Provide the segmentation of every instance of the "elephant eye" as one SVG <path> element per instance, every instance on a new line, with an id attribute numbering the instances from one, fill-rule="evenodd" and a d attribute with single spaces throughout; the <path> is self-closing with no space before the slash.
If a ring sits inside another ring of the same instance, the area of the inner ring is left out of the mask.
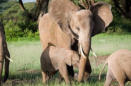
<path id="1" fill-rule="evenodd" d="M 80 28 L 79 27 L 76 28 L 79 32 Z"/>

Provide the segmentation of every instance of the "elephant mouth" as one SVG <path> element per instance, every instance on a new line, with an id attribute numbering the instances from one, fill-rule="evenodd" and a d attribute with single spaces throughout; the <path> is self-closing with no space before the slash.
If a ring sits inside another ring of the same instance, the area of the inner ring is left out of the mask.
<path id="1" fill-rule="evenodd" d="M 86 59 L 86 55 L 85 55 L 82 47 L 80 43 L 80 56 L 81 54 L 83 58 Z"/>

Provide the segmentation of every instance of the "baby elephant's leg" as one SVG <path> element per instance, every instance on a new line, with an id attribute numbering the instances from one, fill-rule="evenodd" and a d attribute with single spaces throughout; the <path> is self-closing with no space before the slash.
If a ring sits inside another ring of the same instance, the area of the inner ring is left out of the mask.
<path id="1" fill-rule="evenodd" d="M 109 69 L 106 76 L 106 80 L 104 86 L 110 86 L 113 78 L 112 75 L 111 71 Z"/>
<path id="2" fill-rule="evenodd" d="M 46 73 L 42 71 L 42 75 L 43 83 L 47 83 L 46 82 L 49 78 L 47 74 Z"/>
<path id="3" fill-rule="evenodd" d="M 125 76 L 127 75 L 121 74 L 121 76 L 116 75 L 116 79 L 118 82 L 120 86 L 126 86 L 124 85 L 125 83 L 126 77 Z"/>
<path id="4" fill-rule="evenodd" d="M 59 63 L 59 71 L 61 75 L 64 79 L 67 84 L 70 84 L 70 81 L 69 80 L 67 68 L 65 63 L 61 63 L 60 65 Z"/>

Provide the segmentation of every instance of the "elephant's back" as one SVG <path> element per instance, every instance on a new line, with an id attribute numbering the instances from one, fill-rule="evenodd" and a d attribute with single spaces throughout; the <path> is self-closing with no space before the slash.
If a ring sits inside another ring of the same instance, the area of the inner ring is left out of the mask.
<path id="1" fill-rule="evenodd" d="M 39 23 L 39 30 L 41 43 L 44 45 L 48 45 L 46 44 L 50 43 L 56 46 L 64 48 L 69 48 L 70 46 L 71 39 L 69 35 L 62 31 L 62 30 L 57 23 L 48 12 L 47 14 L 46 14 L 40 18 Z"/>
<path id="2" fill-rule="evenodd" d="M 49 45 L 47 44 L 50 42 L 55 45 L 56 43 L 56 28 L 58 28 L 58 26 L 50 15 L 48 13 L 44 15 L 40 18 L 39 23 L 39 29 L 40 39 L 43 46 Z"/>

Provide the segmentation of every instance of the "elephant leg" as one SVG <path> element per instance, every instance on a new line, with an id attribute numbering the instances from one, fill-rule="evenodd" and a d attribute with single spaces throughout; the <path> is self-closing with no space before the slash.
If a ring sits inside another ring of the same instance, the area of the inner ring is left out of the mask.
<path id="1" fill-rule="evenodd" d="M 83 78 L 83 74 L 84 76 L 83 72 L 85 71 L 85 66 L 84 64 L 86 63 L 86 60 L 83 58 L 80 59 L 79 69 L 78 78 L 78 82 L 80 82 Z M 84 68 L 84 69 L 82 68 L 83 66 Z"/>
<path id="2" fill-rule="evenodd" d="M 78 79 L 79 83 L 84 77 L 84 80 L 88 80 L 87 79 L 92 71 L 91 68 L 91 66 L 89 60 L 86 60 L 83 58 L 80 59 L 79 70 Z M 84 67 L 84 70 L 80 69 L 83 67 Z M 80 73 L 84 71 L 84 74 Z M 83 65 L 86 64 L 85 66 Z"/>
<path id="3" fill-rule="evenodd" d="M 109 68 L 106 76 L 106 80 L 104 86 L 110 86 L 113 78 L 112 77 L 111 70 L 110 72 Z"/>
<path id="4" fill-rule="evenodd" d="M 89 76 L 92 71 L 91 66 L 89 60 L 87 60 L 85 68 L 84 78 L 83 76 L 84 80 L 85 82 L 89 77 Z"/>
<path id="5" fill-rule="evenodd" d="M 60 63 L 59 70 L 59 71 L 61 75 L 64 79 L 66 83 L 66 84 L 70 84 L 69 77 L 68 78 L 68 73 L 67 69 L 66 64 L 62 63 L 61 65 Z"/>
<path id="6" fill-rule="evenodd" d="M 9 75 L 9 65 L 10 61 L 9 60 L 5 58 L 5 71 L 4 82 L 6 81 Z"/>
<path id="7" fill-rule="evenodd" d="M 47 83 L 46 82 L 49 78 L 47 74 L 46 73 L 42 71 L 42 77 L 43 83 Z"/>
<path id="8" fill-rule="evenodd" d="M 69 76 L 74 77 L 74 73 L 73 66 L 68 66 L 67 64 L 67 68 Z"/>
<path id="9" fill-rule="evenodd" d="M 2 75 L 3 67 L 3 60 L 0 60 L 0 86 L 1 86 L 2 79 Z"/>

